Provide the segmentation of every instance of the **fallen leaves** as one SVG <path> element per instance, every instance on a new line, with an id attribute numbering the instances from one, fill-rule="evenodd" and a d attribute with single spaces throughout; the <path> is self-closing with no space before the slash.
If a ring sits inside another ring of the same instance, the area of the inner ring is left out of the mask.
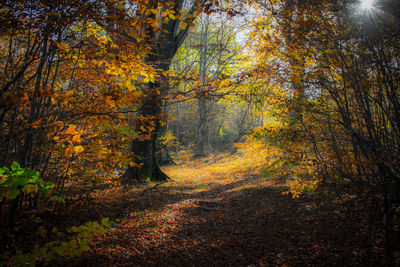
<path id="1" fill-rule="evenodd" d="M 105 234 L 92 236 L 88 244 L 93 249 L 77 259 L 62 259 L 60 266 L 92 266 L 97 265 L 136 266 L 211 266 L 282 266 L 341 265 L 345 264 L 358 265 L 372 264 L 379 265 L 384 262 L 385 244 L 381 229 L 364 218 L 359 209 L 361 203 L 350 194 L 344 195 L 343 201 L 338 201 L 337 197 L 310 195 L 297 198 L 281 195 L 287 189 L 257 175 L 257 181 L 248 178 L 249 173 L 256 174 L 243 155 L 249 152 L 240 151 L 237 155 L 222 154 L 188 162 L 177 161 L 179 165 L 163 168 L 174 179 L 158 186 L 158 190 L 148 190 L 146 194 L 141 194 L 145 189 L 153 187 L 154 183 L 133 188 L 124 193 L 124 199 L 119 190 L 96 193 L 95 201 L 100 202 L 111 211 L 118 210 L 123 202 L 125 210 L 118 224 Z M 262 162 L 252 162 L 256 165 Z"/>

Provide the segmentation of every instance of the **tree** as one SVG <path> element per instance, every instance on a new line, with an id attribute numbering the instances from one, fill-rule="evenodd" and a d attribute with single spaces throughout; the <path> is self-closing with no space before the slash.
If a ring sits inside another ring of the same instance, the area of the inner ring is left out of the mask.
<path id="1" fill-rule="evenodd" d="M 194 26 L 193 21 L 196 17 L 203 9 L 202 2 L 196 0 L 186 5 L 191 10 L 185 11 L 184 6 L 185 0 L 179 0 L 171 2 L 144 2 L 139 4 L 137 16 L 140 16 L 142 30 L 135 39 L 136 42 L 142 42 L 151 48 L 147 55 L 145 61 L 156 69 L 156 73 L 153 80 L 147 82 L 142 88 L 142 100 L 138 110 L 138 116 L 135 121 L 135 130 L 138 135 L 132 142 L 131 151 L 135 153 L 135 157 L 134 164 L 129 166 L 124 176 L 130 180 L 149 178 L 153 180 L 164 180 L 168 177 L 162 172 L 157 163 L 156 156 L 156 146 L 158 134 L 160 130 L 160 122 L 162 118 L 162 109 L 163 99 L 168 92 L 168 78 L 166 74 L 170 67 L 172 59 L 184 41 L 189 31 L 190 27 Z"/>
<path id="2" fill-rule="evenodd" d="M 196 125 L 197 127 L 195 156 L 205 156 L 205 149 L 209 143 L 210 126 L 214 118 L 210 115 L 213 109 L 218 109 L 217 105 L 214 103 L 224 95 L 223 89 L 229 84 L 229 77 L 237 70 L 235 65 L 238 61 L 239 54 L 242 50 L 244 46 L 238 46 L 236 39 L 233 22 L 223 14 L 216 14 L 214 15 L 203 15 L 198 18 L 196 27 L 191 31 L 186 41 L 183 45 L 180 54 L 189 55 L 184 57 L 180 55 L 174 62 L 177 71 L 183 70 L 184 73 L 191 72 L 194 80 L 183 81 L 185 85 L 189 87 L 189 91 L 193 90 L 194 96 L 197 100 L 198 114 Z"/>
<path id="3" fill-rule="evenodd" d="M 133 111 L 126 108 L 135 106 L 140 96 L 133 84 L 143 82 L 143 77 L 138 73 L 150 73 L 151 69 L 137 56 L 144 48 L 127 41 L 127 37 L 119 32 L 125 28 L 125 7 L 114 1 L 104 1 L 88 2 L 71 0 L 58 2 L 46 1 L 6 1 L 1 4 L 1 21 L 10 27 L 1 27 L 0 44 L 1 91 L 0 118 L 0 156 L 2 165 L 8 165 L 17 160 L 23 168 L 27 167 L 38 170 L 45 181 L 51 181 L 55 183 L 58 190 L 62 190 L 65 184 L 76 182 L 83 186 L 88 186 L 115 175 L 117 168 L 128 164 L 131 153 L 122 153 L 126 145 L 127 136 L 131 134 L 127 122 Z M 27 198 L 21 195 L 21 203 Z"/>
<path id="4" fill-rule="evenodd" d="M 398 122 L 399 92 L 398 77 L 400 72 L 398 64 L 399 48 L 398 27 L 399 17 L 395 15 L 399 8 L 397 1 L 378 1 L 371 10 L 361 10 L 359 4 L 351 1 L 302 1 L 290 2 L 293 13 L 286 10 L 288 1 L 279 1 L 269 5 L 263 4 L 269 11 L 269 16 L 262 28 L 264 33 L 257 36 L 265 42 L 262 51 L 270 53 L 269 47 L 278 48 L 280 43 L 285 45 L 285 49 L 278 50 L 290 60 L 286 65 L 279 59 L 274 59 L 274 63 L 261 60 L 264 66 L 280 65 L 278 71 L 288 67 L 296 71 L 302 86 L 302 111 L 303 117 L 299 134 L 303 136 L 305 142 L 312 144 L 314 156 L 320 163 L 319 167 L 325 182 L 339 182 L 355 185 L 360 195 L 368 194 L 390 216 L 393 212 L 393 207 L 399 204 L 400 185 L 397 167 L 399 142 Z M 271 19 L 276 23 L 278 32 L 272 35 L 266 30 Z M 289 80 L 285 73 L 281 77 L 283 84 Z M 290 22 L 291 28 L 289 36 L 286 25 Z M 290 43 L 282 42 L 290 37 Z"/>

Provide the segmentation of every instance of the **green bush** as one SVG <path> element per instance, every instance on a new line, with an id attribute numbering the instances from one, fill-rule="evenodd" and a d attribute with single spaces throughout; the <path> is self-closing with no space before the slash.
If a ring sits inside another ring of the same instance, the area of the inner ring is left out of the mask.
<path id="1" fill-rule="evenodd" d="M 28 168 L 22 168 L 17 162 L 13 162 L 10 168 L 4 167 L 0 168 L 0 196 L 2 200 L 0 206 L 0 214 L 1 212 L 2 204 L 10 200 L 12 204 L 9 215 L 9 226 L 12 230 L 15 226 L 15 220 L 19 204 L 22 203 L 22 196 L 30 194 L 35 194 L 37 199 L 39 195 L 41 195 L 55 201 L 64 202 L 64 199 L 56 195 L 54 190 L 51 188 L 55 185 L 50 182 L 44 182 L 39 176 L 39 172 Z"/>

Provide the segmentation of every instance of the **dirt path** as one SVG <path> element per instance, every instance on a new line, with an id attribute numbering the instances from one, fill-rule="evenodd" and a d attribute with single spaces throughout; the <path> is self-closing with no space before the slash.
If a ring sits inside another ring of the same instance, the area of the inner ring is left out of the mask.
<path id="1" fill-rule="evenodd" d="M 260 178 L 255 178 L 254 174 L 242 174 L 230 177 L 226 174 L 234 175 L 227 169 L 219 169 L 218 177 L 208 178 L 207 170 L 214 170 L 220 168 L 206 163 L 201 166 L 195 164 L 171 167 L 165 171 L 175 174 L 174 180 L 151 190 L 144 191 L 126 207 L 126 216 L 110 231 L 104 235 L 94 237 L 91 241 L 93 250 L 81 257 L 65 261 L 59 265 L 74 266 L 336 266 L 383 266 L 385 262 L 381 232 L 370 225 L 355 201 L 350 195 L 340 200 L 326 195 L 322 198 L 317 195 L 308 196 L 297 199 L 282 195 L 282 188 Z"/>

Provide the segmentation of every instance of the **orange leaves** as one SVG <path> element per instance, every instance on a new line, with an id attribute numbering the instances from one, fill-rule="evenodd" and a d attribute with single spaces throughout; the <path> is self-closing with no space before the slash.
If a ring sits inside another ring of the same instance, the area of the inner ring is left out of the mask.
<path id="1" fill-rule="evenodd" d="M 81 133 L 75 129 L 78 127 L 75 125 L 70 125 L 64 134 L 68 136 L 72 136 L 72 137 L 71 141 L 75 143 L 81 143 L 82 141 L 81 137 Z"/>
<path id="2" fill-rule="evenodd" d="M 73 101 L 74 100 L 74 96 L 73 96 L 75 92 L 74 90 L 70 90 L 66 92 L 62 95 L 62 96 L 60 104 L 63 105 L 67 106 L 69 102 Z"/>
<path id="3" fill-rule="evenodd" d="M 65 150 L 64 155 L 69 158 L 70 157 L 74 154 L 76 155 L 84 151 L 84 150 L 83 146 L 78 146 L 68 145 L 66 149 Z"/>
<path id="4" fill-rule="evenodd" d="M 195 27 L 195 25 L 193 21 L 191 19 L 190 21 L 189 19 L 188 24 L 190 27 Z"/>
<path id="5" fill-rule="evenodd" d="M 187 22 L 182 22 L 180 26 L 181 30 L 185 30 L 187 28 L 188 24 Z"/>
<path id="6" fill-rule="evenodd" d="M 76 127 L 76 125 L 70 125 L 66 131 L 65 134 L 68 135 L 73 135 L 77 134 L 77 131 L 75 131 Z"/>
<path id="7" fill-rule="evenodd" d="M 69 145 L 65 150 L 64 156 L 65 155 L 67 157 L 71 157 L 73 153 L 74 149 L 75 148 L 71 145 Z"/>
<path id="8" fill-rule="evenodd" d="M 39 119 L 37 120 L 31 124 L 31 127 L 34 128 L 38 128 L 41 124 L 43 120 L 41 119 Z"/>
<path id="9" fill-rule="evenodd" d="M 72 144 L 78 144 L 82 142 L 81 136 L 82 132 L 78 130 L 76 125 L 69 125 L 67 129 L 64 133 L 64 138 L 62 139 L 61 140 L 59 135 L 53 137 L 53 140 L 58 142 L 61 143 L 66 142 L 67 146 L 64 152 L 65 157 L 70 157 L 74 154 L 76 155 L 82 153 L 84 150 L 83 146 L 79 145 L 75 146 Z"/>
<path id="10" fill-rule="evenodd" d="M 77 134 L 72 137 L 72 142 L 77 143 L 81 143 L 82 141 L 80 134 Z"/>
<path id="11" fill-rule="evenodd" d="M 116 101 L 114 99 L 113 100 L 111 96 L 106 96 L 105 99 L 105 103 L 111 108 L 116 108 Z"/>
<path id="12" fill-rule="evenodd" d="M 161 13 L 161 17 L 165 17 L 168 16 L 168 12 L 166 11 L 165 11 Z"/>
<path id="13" fill-rule="evenodd" d="M 23 102 L 21 103 L 28 101 L 29 99 L 27 93 L 23 92 L 25 93 L 22 93 L 22 94 L 19 100 L 21 101 L 19 102 Z"/>

